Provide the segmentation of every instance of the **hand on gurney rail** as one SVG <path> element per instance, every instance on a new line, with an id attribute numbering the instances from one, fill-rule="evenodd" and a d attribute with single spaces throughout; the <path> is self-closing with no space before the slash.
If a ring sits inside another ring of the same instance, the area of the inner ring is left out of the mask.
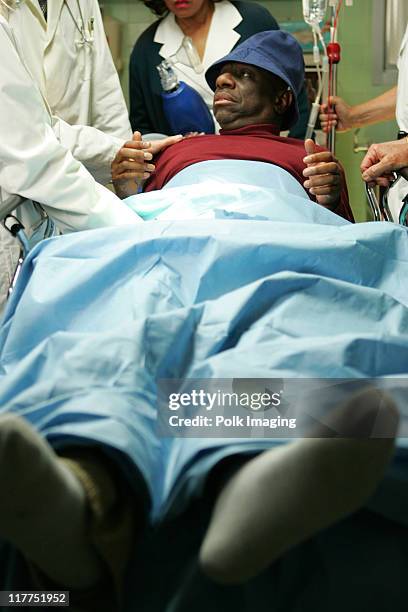
<path id="1" fill-rule="evenodd" d="M 393 172 L 397 172 L 403 176 L 408 181 L 408 143 L 405 138 L 401 140 L 371 145 L 361 164 L 362 177 L 364 181 L 382 186 L 387 187 L 393 179 Z"/>
<path id="2" fill-rule="evenodd" d="M 342 186 L 342 178 L 340 164 L 330 151 L 325 151 L 316 152 L 316 145 L 311 139 L 305 140 L 305 148 L 307 155 L 303 161 L 308 166 L 304 169 L 303 174 L 308 179 L 302 184 L 310 193 L 316 197 L 316 201 L 321 205 L 333 211 L 339 205 Z"/>
<path id="3" fill-rule="evenodd" d="M 126 142 L 117 153 L 111 165 L 112 178 L 115 190 L 119 198 L 123 198 L 137 193 L 138 187 L 138 183 L 148 178 L 155 169 L 154 164 L 150 163 L 154 156 L 163 149 L 182 140 L 182 135 L 171 136 L 160 140 L 149 142 L 143 142 L 140 132 L 135 132 L 131 141 Z"/>

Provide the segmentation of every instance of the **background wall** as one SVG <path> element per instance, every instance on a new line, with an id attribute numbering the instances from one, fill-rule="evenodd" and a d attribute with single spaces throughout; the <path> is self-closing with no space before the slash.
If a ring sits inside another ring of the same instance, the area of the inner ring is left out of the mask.
<path id="1" fill-rule="evenodd" d="M 372 58 L 376 42 L 373 38 L 372 24 L 373 12 L 373 0 L 354 0 L 353 6 L 345 9 L 342 14 L 342 20 L 340 24 L 339 37 L 342 47 L 342 60 L 339 67 L 338 94 L 351 104 L 355 104 L 365 101 L 386 91 L 390 86 L 374 86 L 372 77 L 373 67 Z M 365 220 L 369 218 L 364 189 L 359 169 L 364 153 L 353 153 L 353 137 L 354 131 L 337 135 L 337 154 L 346 169 L 348 183 L 354 212 L 358 220 Z M 392 140 L 396 139 L 397 129 L 396 121 L 390 121 L 374 126 L 369 126 L 360 130 L 358 134 L 358 139 L 362 144 Z"/>
<path id="2" fill-rule="evenodd" d="M 373 0 L 354 0 L 354 5 L 343 10 L 341 16 L 339 38 L 342 48 L 342 59 L 338 72 L 338 94 L 346 99 L 351 104 L 359 103 L 382 93 L 388 88 L 372 85 L 372 57 L 376 42 L 372 37 Z M 128 60 L 135 41 L 142 31 L 155 20 L 155 16 L 146 8 L 140 0 L 107 0 L 101 3 L 106 13 L 120 20 L 123 24 L 122 52 L 123 66 L 121 80 L 126 99 L 128 96 Z M 359 166 L 365 153 L 353 153 L 353 132 L 343 134 L 337 136 L 337 155 L 342 162 L 346 170 L 352 206 L 358 220 L 365 220 L 369 217 L 364 190 L 359 171 Z M 258 2 L 268 8 L 278 21 L 302 20 L 302 0 L 265 0 Z M 389 122 L 379 125 L 361 129 L 358 135 L 359 142 L 363 144 L 394 139 L 397 127 L 395 122 Z"/>

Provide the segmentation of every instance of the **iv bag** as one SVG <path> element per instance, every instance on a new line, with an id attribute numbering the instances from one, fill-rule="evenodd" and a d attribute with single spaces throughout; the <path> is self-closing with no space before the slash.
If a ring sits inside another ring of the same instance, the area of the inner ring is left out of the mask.
<path id="1" fill-rule="evenodd" d="M 180 63 L 184 65 L 192 68 L 197 74 L 203 72 L 203 66 L 197 51 L 190 37 L 184 35 L 181 45 L 176 54 L 175 54 L 168 58 L 168 61 L 173 64 Z"/>
<path id="2" fill-rule="evenodd" d="M 318 26 L 324 19 L 326 13 L 327 7 L 327 0 L 302 0 L 303 6 L 303 12 L 304 20 L 308 25 L 313 26 Z"/>

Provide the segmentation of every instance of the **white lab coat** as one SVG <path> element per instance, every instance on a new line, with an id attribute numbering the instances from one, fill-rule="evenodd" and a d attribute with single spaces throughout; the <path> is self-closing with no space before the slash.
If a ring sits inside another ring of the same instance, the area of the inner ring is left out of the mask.
<path id="1" fill-rule="evenodd" d="M 0 98 L 1 102 L 0 123 L 0 221 L 20 203 L 16 211 L 29 232 L 36 222 L 36 213 L 31 201 L 21 200 L 25 198 L 39 202 L 62 231 L 69 231 L 140 222 L 140 218 L 112 193 L 96 182 L 87 171 L 57 139 L 52 128 L 52 118 L 45 101 L 24 64 L 19 51 L 19 46 L 7 21 L 0 14 Z M 0 263 L 3 286 L 0 290 L 4 295 L 4 283 L 8 282 L 4 275 L 6 254 Z M 5 247 L 0 244 L 0 253 Z M 5 274 L 10 275 L 10 269 Z"/>
<path id="2" fill-rule="evenodd" d="M 126 106 L 118 77 L 107 42 L 97 0 L 48 0 L 48 16 L 46 22 L 37 0 L 25 0 L 9 16 L 9 22 L 18 40 L 26 64 L 51 109 L 53 117 L 53 128 L 60 142 L 70 150 L 76 159 L 82 162 L 98 181 L 106 184 L 110 179 L 110 165 L 117 151 L 123 143 L 131 137 L 131 130 Z"/>

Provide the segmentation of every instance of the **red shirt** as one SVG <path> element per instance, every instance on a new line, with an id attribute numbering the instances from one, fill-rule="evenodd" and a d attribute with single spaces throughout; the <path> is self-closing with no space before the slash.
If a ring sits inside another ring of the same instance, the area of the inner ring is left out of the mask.
<path id="1" fill-rule="evenodd" d="M 145 184 L 144 191 L 150 191 L 160 189 L 179 172 L 185 168 L 196 163 L 211 160 L 234 159 L 256 161 L 271 163 L 280 167 L 287 171 L 302 184 L 306 180 L 302 173 L 305 167 L 303 159 L 306 155 L 303 142 L 297 139 L 280 137 L 277 126 L 269 124 L 249 125 L 235 130 L 221 130 L 220 135 L 207 135 L 188 138 L 164 150 L 155 160 L 156 170 Z M 351 221 L 355 221 L 349 204 L 347 188 L 343 172 L 343 187 L 339 204 L 335 210 L 336 213 Z M 311 196 L 311 200 L 315 200 L 315 196 Z M 318 146 L 319 151 L 325 150 Z"/>

